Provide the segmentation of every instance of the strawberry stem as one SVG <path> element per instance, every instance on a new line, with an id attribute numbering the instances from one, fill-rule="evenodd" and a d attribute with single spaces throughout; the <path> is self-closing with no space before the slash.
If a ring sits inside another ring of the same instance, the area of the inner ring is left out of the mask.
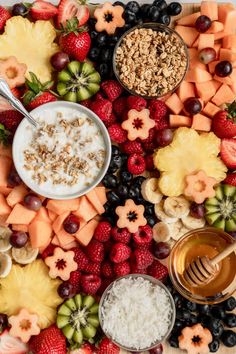
<path id="1" fill-rule="evenodd" d="M 77 36 L 80 34 L 78 33 L 86 32 L 88 31 L 87 27 L 83 26 L 84 27 L 78 27 L 79 25 L 79 20 L 75 17 L 70 20 L 66 20 L 66 25 L 64 27 L 62 23 L 61 26 L 61 30 L 57 31 L 63 34 L 61 35 L 67 35 L 71 33 L 73 33 Z"/>
<path id="2" fill-rule="evenodd" d="M 236 101 L 234 101 L 230 104 L 225 105 L 227 106 L 228 117 L 229 119 L 233 119 L 234 123 L 236 123 Z"/>
<path id="3" fill-rule="evenodd" d="M 9 131 L 5 128 L 3 124 L 0 124 L 0 140 L 4 145 L 8 145 L 9 144 L 9 140 L 8 140 L 10 135 L 11 135 L 10 131 Z"/>
<path id="4" fill-rule="evenodd" d="M 41 82 L 34 73 L 30 72 L 29 72 L 31 80 L 26 79 L 26 84 L 29 89 L 24 95 L 23 97 L 23 101 L 24 105 L 27 105 L 43 92 L 48 91 L 54 94 L 55 94 L 51 89 L 54 83 L 54 81 L 48 81 L 44 83 L 41 83 Z"/>

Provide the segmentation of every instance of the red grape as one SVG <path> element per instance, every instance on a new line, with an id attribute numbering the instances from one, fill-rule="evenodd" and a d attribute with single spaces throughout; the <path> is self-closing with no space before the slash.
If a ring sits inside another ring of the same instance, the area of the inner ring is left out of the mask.
<path id="1" fill-rule="evenodd" d="M 231 63 L 230 62 L 225 60 L 226 61 L 222 61 L 218 63 L 215 67 L 215 74 L 220 77 L 225 77 L 229 76 L 232 72 L 233 68 Z"/>
<path id="2" fill-rule="evenodd" d="M 199 53 L 199 59 L 202 63 L 207 64 L 215 60 L 216 60 L 216 56 L 217 56 L 215 49 L 210 47 L 209 47 L 202 49 Z"/>
<path id="3" fill-rule="evenodd" d="M 64 283 L 60 284 L 57 290 L 59 296 L 64 299 L 68 299 L 74 296 L 75 294 L 75 292 L 73 288 L 73 285 L 68 282 L 62 282 Z"/>
<path id="4" fill-rule="evenodd" d="M 32 210 L 37 211 L 41 208 L 42 204 L 42 200 L 41 202 L 40 198 L 33 194 L 29 194 L 24 197 L 24 204 L 28 209 Z"/>
<path id="5" fill-rule="evenodd" d="M 210 18 L 204 15 L 202 15 L 198 17 L 195 23 L 195 27 L 198 32 L 203 33 L 207 31 L 211 26 L 212 22 Z"/>
<path id="6" fill-rule="evenodd" d="M 63 52 L 56 52 L 51 58 L 51 63 L 54 68 L 58 71 L 63 70 L 65 67 L 69 62 L 70 61 L 69 58 L 68 54 L 67 54 Z"/>
<path id="7" fill-rule="evenodd" d="M 74 215 L 69 215 L 65 220 L 63 224 L 64 229 L 67 233 L 72 234 L 76 233 L 79 229 L 80 225 L 80 222 L 78 218 Z"/>
<path id="8" fill-rule="evenodd" d="M 163 147 L 168 145 L 172 142 L 173 138 L 173 133 L 171 129 L 163 129 L 156 132 L 156 141 L 159 146 Z"/>
<path id="9" fill-rule="evenodd" d="M 10 236 L 10 240 L 9 240 L 11 245 L 16 248 L 21 248 L 25 246 L 28 241 L 28 236 L 25 232 L 21 231 L 13 231 L 12 235 Z"/>
<path id="10" fill-rule="evenodd" d="M 170 253 L 171 250 L 169 244 L 165 242 L 158 242 L 153 245 L 154 249 L 153 250 L 154 256 L 159 259 L 163 259 L 168 257 Z"/>
<path id="11" fill-rule="evenodd" d="M 162 354 L 163 352 L 163 348 L 162 344 L 157 345 L 155 348 L 149 350 L 149 354 Z"/>
<path id="12" fill-rule="evenodd" d="M 192 97 L 191 97 L 186 100 L 185 99 L 184 106 L 185 109 L 189 114 L 194 115 L 198 113 L 201 112 L 202 108 L 202 105 L 198 98 Z"/>
<path id="13" fill-rule="evenodd" d="M 204 204 L 198 204 L 193 202 L 190 207 L 190 215 L 195 218 L 200 219 L 204 217 L 205 213 L 205 209 Z"/>
<path id="14" fill-rule="evenodd" d="M 23 182 L 22 181 L 20 177 L 14 168 L 13 170 L 11 170 L 8 176 L 8 184 L 10 187 L 14 187 L 19 185 Z"/>

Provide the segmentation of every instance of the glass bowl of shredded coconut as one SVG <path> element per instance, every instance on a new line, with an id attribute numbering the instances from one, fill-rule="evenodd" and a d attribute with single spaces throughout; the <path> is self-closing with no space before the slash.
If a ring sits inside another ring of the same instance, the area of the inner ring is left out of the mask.
<path id="1" fill-rule="evenodd" d="M 167 338 L 173 327 L 175 319 L 175 307 L 173 299 L 169 291 L 161 282 L 154 278 L 146 275 L 132 274 L 120 278 L 111 283 L 105 291 L 100 301 L 99 310 L 99 317 L 101 326 L 105 334 L 115 343 L 120 347 L 128 351 L 146 351 L 152 349 Z"/>

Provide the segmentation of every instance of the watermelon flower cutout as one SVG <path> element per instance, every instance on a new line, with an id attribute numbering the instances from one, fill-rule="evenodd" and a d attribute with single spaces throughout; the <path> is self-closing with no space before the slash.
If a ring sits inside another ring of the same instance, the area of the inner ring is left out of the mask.
<path id="1" fill-rule="evenodd" d="M 215 196 L 215 191 L 213 187 L 217 184 L 217 182 L 215 178 L 207 176 L 205 172 L 201 170 L 197 172 L 197 173 L 186 176 L 186 187 L 184 191 L 184 195 L 191 198 L 193 200 L 197 203 L 200 204 L 204 202 L 206 198 L 211 198 Z"/>
<path id="2" fill-rule="evenodd" d="M 154 120 L 150 118 L 149 113 L 150 113 L 148 109 L 144 109 L 140 111 L 134 110 L 136 109 L 130 109 L 128 113 L 128 119 L 126 120 L 121 124 L 122 128 L 128 132 L 128 139 L 132 141 L 137 139 L 138 138 L 143 139 L 141 140 L 148 138 L 149 134 L 149 130 L 155 126 L 155 122 Z"/>
<path id="3" fill-rule="evenodd" d="M 147 224 L 147 221 L 144 216 L 144 206 L 142 205 L 136 205 L 132 199 L 127 199 L 124 206 L 118 206 L 115 211 L 119 218 L 118 217 L 117 226 L 119 228 L 126 228 L 130 231 L 129 232 L 133 233 L 137 232 L 140 226 L 143 226 Z"/>
<path id="4" fill-rule="evenodd" d="M 27 309 L 21 309 L 19 313 L 17 315 L 9 317 L 8 321 L 11 326 L 9 333 L 11 336 L 20 338 L 23 343 L 27 343 L 29 341 L 30 337 L 34 335 L 38 335 L 40 332 L 40 328 L 38 325 L 38 316 L 35 314 L 30 314 Z"/>
<path id="5" fill-rule="evenodd" d="M 65 251 L 60 248 L 61 247 L 56 247 L 58 248 L 55 248 L 54 253 L 52 256 L 46 258 L 45 261 L 46 265 L 50 268 L 49 272 L 49 276 L 54 279 L 54 278 L 58 277 L 65 281 L 69 279 L 70 277 L 70 273 L 78 269 L 78 265 L 74 260 L 75 253 L 72 251 Z"/>

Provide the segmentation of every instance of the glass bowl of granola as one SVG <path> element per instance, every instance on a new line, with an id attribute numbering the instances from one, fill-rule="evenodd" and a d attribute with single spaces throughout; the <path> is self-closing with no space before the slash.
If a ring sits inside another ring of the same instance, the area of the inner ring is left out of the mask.
<path id="1" fill-rule="evenodd" d="M 98 185 L 104 176 L 109 166 L 111 155 L 111 143 L 107 129 L 99 117 L 87 108 L 81 105 L 74 103 L 62 101 L 48 103 L 34 109 L 31 113 L 39 125 L 39 128 L 35 128 L 28 122 L 26 118 L 22 120 L 15 134 L 13 142 L 13 159 L 17 172 L 25 184 L 33 191 L 42 196 L 53 199 L 72 199 L 86 194 Z"/>
<path id="2" fill-rule="evenodd" d="M 140 96 L 146 99 L 159 98 L 163 97 L 174 92 L 184 79 L 188 69 L 189 61 L 187 46 L 179 34 L 172 29 L 164 25 L 155 23 L 145 23 L 136 26 L 125 32 L 116 45 L 113 56 L 113 69 L 117 79 L 120 83 L 130 94 Z"/>

